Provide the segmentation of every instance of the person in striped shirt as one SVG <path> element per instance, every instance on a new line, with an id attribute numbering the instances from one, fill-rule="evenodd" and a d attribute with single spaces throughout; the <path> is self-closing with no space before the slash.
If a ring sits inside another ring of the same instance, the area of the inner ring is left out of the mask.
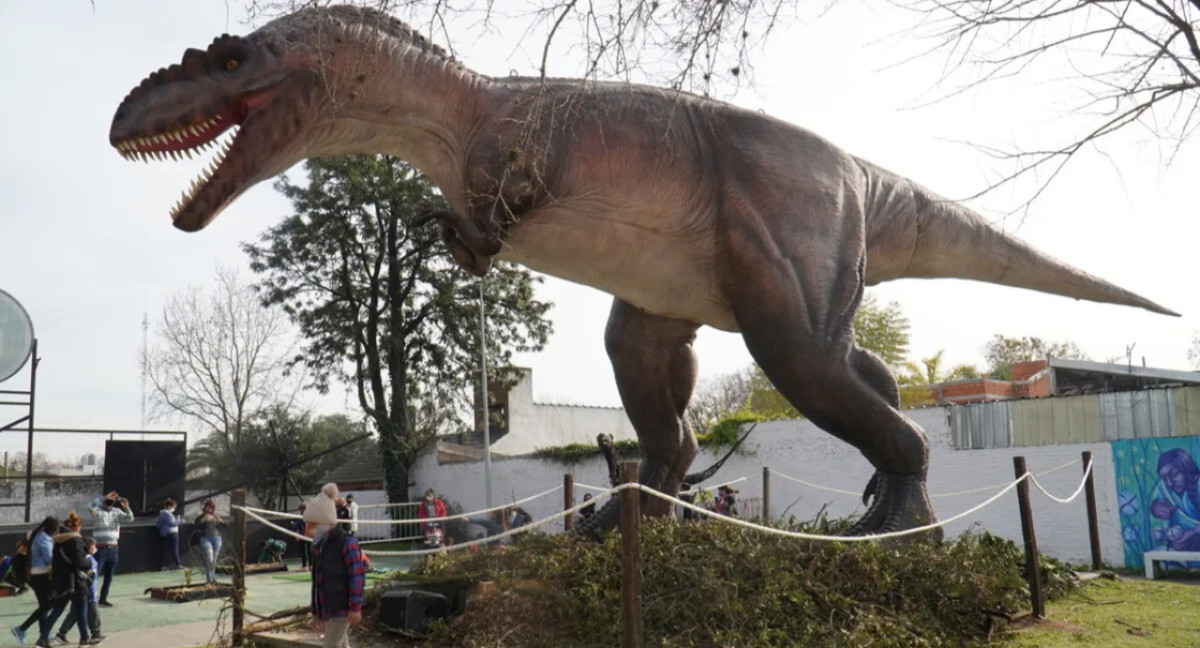
<path id="1" fill-rule="evenodd" d="M 103 496 L 96 498 L 88 505 L 88 509 L 95 522 L 92 535 L 96 540 L 97 544 L 96 560 L 100 567 L 99 575 L 104 579 L 99 594 L 99 607 L 113 607 L 108 601 L 108 595 L 118 559 L 118 546 L 121 522 L 134 522 L 134 516 L 130 509 L 128 500 L 121 497 L 115 490 Z"/>
<path id="2" fill-rule="evenodd" d="M 310 501 L 303 517 L 314 540 L 314 553 L 311 601 L 314 626 L 324 633 L 323 648 L 349 648 L 349 628 L 360 623 L 365 579 L 363 556 L 357 541 L 338 522 L 336 510 L 337 485 L 331 483 L 324 486 L 321 492 Z"/>

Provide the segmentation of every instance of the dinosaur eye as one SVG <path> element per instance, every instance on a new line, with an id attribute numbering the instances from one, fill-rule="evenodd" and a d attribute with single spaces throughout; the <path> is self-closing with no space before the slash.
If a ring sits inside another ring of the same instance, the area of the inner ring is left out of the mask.
<path id="1" fill-rule="evenodd" d="M 226 71 L 232 71 L 238 68 L 239 62 L 235 59 L 231 58 L 226 61 L 224 66 Z"/>

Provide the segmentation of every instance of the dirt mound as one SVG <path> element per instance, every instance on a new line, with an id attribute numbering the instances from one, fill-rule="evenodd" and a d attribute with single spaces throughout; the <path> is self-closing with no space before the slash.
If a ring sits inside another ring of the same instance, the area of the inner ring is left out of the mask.
<path id="1" fill-rule="evenodd" d="M 985 535 L 967 535 L 943 544 L 885 548 L 869 543 L 811 543 L 713 523 L 693 524 L 648 520 L 642 526 L 644 636 L 647 646 L 737 647 L 782 646 L 891 648 L 904 646 L 949 647 L 981 645 L 1004 618 L 1027 605 L 1027 588 L 1022 576 L 1023 554 L 1013 543 Z M 448 576 L 493 582 L 487 593 L 474 600 L 464 615 L 452 619 L 422 639 L 401 638 L 398 645 L 481 647 L 610 648 L 621 643 L 620 538 L 615 532 L 599 543 L 566 536 L 530 535 L 509 549 L 476 553 L 448 553 L 430 561 L 417 571 L 428 577 Z M 1050 591 L 1070 586 L 1057 570 L 1051 576 Z M 815 524 L 817 532 L 831 530 L 831 524 Z"/>

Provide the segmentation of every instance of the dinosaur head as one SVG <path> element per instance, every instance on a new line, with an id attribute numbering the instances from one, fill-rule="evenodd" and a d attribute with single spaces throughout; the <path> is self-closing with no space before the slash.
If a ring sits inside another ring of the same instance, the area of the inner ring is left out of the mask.
<path id="1" fill-rule="evenodd" d="M 300 49 L 283 47 L 272 34 L 256 32 L 246 37 L 220 35 L 206 50 L 186 49 L 180 63 L 153 72 L 128 94 L 115 113 L 110 132 L 110 142 L 125 158 L 144 160 L 189 157 L 211 147 L 217 148 L 214 159 L 184 193 L 170 213 L 175 226 L 188 232 L 201 229 L 250 186 L 280 173 L 307 156 L 312 129 L 321 108 L 315 100 L 313 66 L 305 62 L 312 57 Z M 231 129 L 235 133 L 222 145 L 216 145 L 217 138 Z"/>

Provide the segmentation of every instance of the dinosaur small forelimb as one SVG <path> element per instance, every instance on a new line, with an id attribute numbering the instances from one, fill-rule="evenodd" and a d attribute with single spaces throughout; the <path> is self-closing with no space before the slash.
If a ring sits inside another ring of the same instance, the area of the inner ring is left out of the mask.
<path id="1" fill-rule="evenodd" d="M 499 253 L 501 246 L 499 227 L 492 223 L 489 216 L 482 214 L 471 216 L 463 216 L 450 209 L 439 207 L 427 207 L 419 212 L 414 224 L 419 227 L 435 219 L 450 228 L 465 247 L 476 257 L 492 257 Z"/>
<path id="2" fill-rule="evenodd" d="M 492 262 L 492 256 L 479 256 L 468 249 L 452 227 L 443 224 L 441 231 L 442 238 L 452 258 L 458 266 L 478 277 L 484 277 L 490 269 Z"/>

